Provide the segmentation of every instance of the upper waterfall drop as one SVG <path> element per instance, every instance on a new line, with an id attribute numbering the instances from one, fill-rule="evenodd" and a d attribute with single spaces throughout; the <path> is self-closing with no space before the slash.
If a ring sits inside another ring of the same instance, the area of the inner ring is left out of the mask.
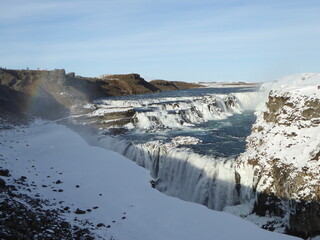
<path id="1" fill-rule="evenodd" d="M 160 93 L 158 98 L 147 96 L 142 96 L 141 98 L 133 97 L 132 98 L 104 99 L 96 101 L 99 113 L 101 113 L 101 109 L 105 109 L 105 111 L 119 111 L 125 109 L 132 109 L 135 113 L 130 124 L 125 126 L 136 131 L 149 132 L 166 131 L 174 129 L 185 129 L 212 120 L 218 120 L 225 119 L 235 114 L 239 114 L 246 110 L 254 111 L 257 107 L 262 98 L 260 92 L 245 91 L 235 92 L 221 93 L 207 93 L 202 95 L 178 96 L 163 97 Z"/>
<path id="2" fill-rule="evenodd" d="M 263 91 L 258 91 L 254 92 L 237 93 L 233 93 L 233 95 L 234 95 L 241 106 L 242 110 L 251 110 L 253 111 L 258 110 L 259 106 L 265 102 L 265 95 Z"/>

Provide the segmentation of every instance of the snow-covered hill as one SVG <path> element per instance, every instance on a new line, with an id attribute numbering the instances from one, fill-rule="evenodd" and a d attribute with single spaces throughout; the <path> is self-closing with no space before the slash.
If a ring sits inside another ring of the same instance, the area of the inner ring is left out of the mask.
<path id="1" fill-rule="evenodd" d="M 90 146 L 79 136 L 64 126 L 38 121 L 28 127 L 0 131 L 0 137 L 1 167 L 10 170 L 12 177 L 1 177 L 9 184 L 14 184 L 11 179 L 23 176 L 30 190 L 21 188 L 19 191 L 35 197 L 49 199 L 53 206 L 62 209 L 71 209 L 60 214 L 73 224 L 86 225 L 93 231 L 96 239 L 118 239 L 122 240 L 133 239 L 145 240 L 182 239 L 261 239 L 297 239 L 290 236 L 265 231 L 250 223 L 228 214 L 209 210 L 206 207 L 167 196 L 152 188 L 149 183 L 150 177 L 148 172 L 134 163 L 116 153 L 101 148 Z M 46 229 L 46 232 L 54 234 L 55 229 Z"/>
<path id="2" fill-rule="evenodd" d="M 265 108 L 258 115 L 257 120 L 247 141 L 247 150 L 237 161 L 237 171 L 241 188 L 241 199 L 251 200 L 255 195 L 257 199 L 255 210 L 259 215 L 277 215 L 288 221 L 289 232 L 305 237 L 320 234 L 320 173 L 320 74 L 313 74 L 309 73 L 289 76 L 265 87 L 271 91 Z"/>

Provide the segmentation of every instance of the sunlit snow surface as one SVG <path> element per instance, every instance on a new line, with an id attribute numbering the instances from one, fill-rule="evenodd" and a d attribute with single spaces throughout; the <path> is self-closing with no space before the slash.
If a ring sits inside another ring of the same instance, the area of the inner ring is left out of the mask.
<path id="1" fill-rule="evenodd" d="M 14 177 L 26 176 L 29 183 L 34 181 L 36 186 L 30 194 L 27 190 L 26 194 L 34 195 L 39 193 L 41 197 L 47 198 L 58 205 L 63 200 L 62 206 L 69 206 L 72 213 L 64 215 L 71 223 L 75 217 L 79 219 L 88 219 L 96 224 L 101 223 L 112 227 L 93 230 L 96 234 L 104 239 L 135 239 L 139 240 L 188 239 L 211 239 L 297 239 L 292 237 L 265 231 L 250 223 L 228 214 L 209 210 L 203 206 L 166 196 L 152 188 L 149 183 L 150 177 L 147 171 L 116 153 L 97 147 L 90 146 L 79 136 L 64 126 L 39 121 L 27 128 L 1 131 L 0 136 L 1 166 L 9 169 Z M 74 215 L 76 208 L 85 209 L 92 209 L 96 206 L 100 207 L 83 215 Z M 53 182 L 58 180 L 62 181 L 58 188 L 63 189 L 63 192 L 53 192 L 57 187 Z M 48 187 L 41 187 L 45 183 Z"/>
<path id="2" fill-rule="evenodd" d="M 271 170 L 274 165 L 279 166 L 290 166 L 290 174 L 287 179 L 293 179 L 306 168 L 307 170 L 306 178 L 298 184 L 299 189 L 293 192 L 288 192 L 286 198 L 299 200 L 308 197 L 311 199 L 317 199 L 317 186 L 320 182 L 319 171 L 319 161 L 313 159 L 320 150 L 320 131 L 319 118 L 314 117 L 310 119 L 303 117 L 303 112 L 310 108 L 309 104 L 313 102 L 316 103 L 320 101 L 320 73 L 302 73 L 288 76 L 283 78 L 276 82 L 269 83 L 262 86 L 268 93 L 271 91 L 270 96 L 276 98 L 281 98 L 286 99 L 286 105 L 282 106 L 277 112 L 277 124 L 273 121 L 269 122 L 265 120 L 263 111 L 257 114 L 257 121 L 254 126 L 258 131 L 253 132 L 248 138 L 248 148 L 246 152 L 241 155 L 238 171 L 243 177 L 241 179 L 241 184 L 252 190 L 251 186 L 256 185 L 259 192 L 269 188 L 275 191 L 273 184 L 274 180 L 266 173 Z M 259 170 L 251 165 L 246 163 L 250 159 L 259 159 L 259 165 L 263 167 L 264 173 L 259 182 L 255 182 L 254 171 Z M 243 196 L 247 195 L 249 199 L 253 194 L 249 191 L 243 191 Z M 267 112 L 271 111 L 266 108 L 262 109 Z M 272 159 L 278 160 L 275 163 L 271 162 Z M 318 110 L 310 110 L 315 113 Z"/>

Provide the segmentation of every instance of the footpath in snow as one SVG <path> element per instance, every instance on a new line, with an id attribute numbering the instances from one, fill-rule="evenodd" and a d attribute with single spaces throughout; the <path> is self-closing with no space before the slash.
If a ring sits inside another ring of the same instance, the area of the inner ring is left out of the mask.
<path id="1" fill-rule="evenodd" d="M 229 214 L 210 210 L 201 205 L 180 200 L 163 194 L 152 188 L 149 182 L 151 178 L 147 170 L 140 167 L 133 162 L 114 152 L 88 145 L 81 137 L 64 126 L 43 122 L 36 122 L 29 127 L 21 129 L 5 130 L 0 131 L 0 142 L 1 164 L 3 168 L 9 169 L 15 179 L 25 175 L 28 182 L 34 182 L 37 187 L 26 193 L 33 196 L 37 194 L 63 208 L 70 207 L 70 213 L 65 213 L 65 218 L 72 223 L 77 224 L 76 218 L 80 220 L 88 220 L 95 225 L 102 223 L 99 228 L 93 230 L 97 238 L 127 240 L 150 240 L 207 239 L 257 239 L 262 240 L 299 239 L 293 237 L 263 230 L 253 224 Z M 74 214 L 77 208 L 84 210 L 85 214 Z"/>

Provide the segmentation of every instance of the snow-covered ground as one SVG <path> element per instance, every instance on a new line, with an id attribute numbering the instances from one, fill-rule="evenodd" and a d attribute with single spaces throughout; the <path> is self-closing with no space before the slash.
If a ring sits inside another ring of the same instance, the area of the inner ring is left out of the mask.
<path id="1" fill-rule="evenodd" d="M 93 230 L 96 234 L 104 239 L 118 239 L 122 240 L 133 239 L 145 240 L 182 239 L 247 239 L 298 239 L 293 237 L 270 232 L 261 229 L 253 224 L 229 214 L 210 210 L 201 205 L 184 201 L 164 195 L 151 187 L 149 182 L 150 178 L 148 171 L 138 166 L 133 162 L 114 152 L 88 145 L 81 137 L 64 126 L 39 121 L 24 129 L 18 128 L 11 130 L 1 130 L 0 135 L 1 166 L 10 170 L 13 177 L 18 178 L 26 175 L 28 183 L 34 181 L 37 186 L 30 192 L 26 191 L 27 194 L 34 195 L 38 193 L 41 197 L 46 198 L 58 205 L 70 207 L 72 213 L 65 213 L 65 217 L 72 222 L 76 219 L 87 219 L 95 224 L 102 223 L 106 226 Z M 84 214 L 78 216 L 73 212 L 78 208 L 84 210 L 91 209 Z"/>
<path id="2" fill-rule="evenodd" d="M 235 88 L 242 87 L 255 88 L 259 88 L 259 86 L 263 83 L 254 83 L 236 82 L 198 82 L 195 84 L 199 84 L 205 87 L 210 88 Z"/>

